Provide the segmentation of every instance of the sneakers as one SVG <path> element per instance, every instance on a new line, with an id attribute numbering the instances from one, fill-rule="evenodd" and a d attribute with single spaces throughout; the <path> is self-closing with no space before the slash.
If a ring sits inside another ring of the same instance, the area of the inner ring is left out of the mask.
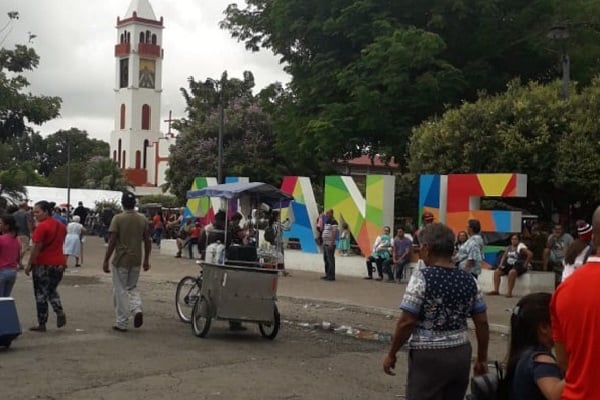
<path id="1" fill-rule="evenodd" d="M 29 328 L 30 331 L 35 332 L 46 332 L 46 328 L 45 325 L 40 325 L 36 326 Z"/>
<path id="2" fill-rule="evenodd" d="M 66 316 L 63 312 L 62 314 L 57 315 L 57 328 L 61 328 L 65 326 L 66 324 Z"/>
<path id="3" fill-rule="evenodd" d="M 112 327 L 113 330 L 119 332 L 127 332 L 127 329 L 126 328 L 122 328 L 118 326 L 117 327 L 116 325 Z"/>
<path id="4" fill-rule="evenodd" d="M 134 316 L 134 327 L 137 328 L 141 327 L 143 324 L 143 313 L 141 312 L 137 312 Z"/>

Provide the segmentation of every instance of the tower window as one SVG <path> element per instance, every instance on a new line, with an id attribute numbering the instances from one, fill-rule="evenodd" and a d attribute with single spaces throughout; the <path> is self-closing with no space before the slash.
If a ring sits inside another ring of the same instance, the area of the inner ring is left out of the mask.
<path id="1" fill-rule="evenodd" d="M 144 43 L 145 39 L 145 35 L 143 31 L 142 33 L 141 31 L 139 41 L 140 43 Z"/>
<path id="2" fill-rule="evenodd" d="M 130 32 L 127 32 L 126 35 L 126 42 L 129 43 L 131 42 L 130 37 Z"/>
<path id="3" fill-rule="evenodd" d="M 124 35 L 125 34 L 121 33 L 120 38 L 120 42 L 121 44 L 124 43 L 125 37 L 124 39 Z"/>
<path id="4" fill-rule="evenodd" d="M 157 38 L 156 34 L 152 34 L 152 44 L 155 45 L 157 44 Z"/>
<path id="5" fill-rule="evenodd" d="M 142 107 L 142 120 L 141 122 L 142 130 L 150 130 L 150 122 L 151 110 L 149 105 L 145 103 Z"/>
<path id="6" fill-rule="evenodd" d="M 117 151 L 115 150 L 113 150 L 113 160 L 116 164 L 117 160 Z"/>
<path id="7" fill-rule="evenodd" d="M 121 165 L 121 155 L 122 145 L 122 141 L 120 138 L 118 141 L 117 154 L 117 158 L 116 160 L 119 166 Z"/>
<path id="8" fill-rule="evenodd" d="M 139 151 L 136 151 L 135 160 L 135 167 L 136 169 L 140 169 L 141 165 L 141 151 L 137 150 Z"/>
<path id="9" fill-rule="evenodd" d="M 128 85 L 129 78 L 128 76 L 129 58 L 125 58 L 120 60 L 119 79 L 119 87 L 122 88 L 126 88 Z"/>
<path id="10" fill-rule="evenodd" d="M 149 145 L 149 141 L 147 140 L 148 139 L 144 140 L 144 145 L 143 162 L 143 168 L 146 169 L 147 167 L 147 154 Z"/>
<path id="11" fill-rule="evenodd" d="M 120 128 L 121 130 L 125 129 L 126 113 L 126 108 L 125 104 L 122 104 L 120 108 Z"/>
<path id="12" fill-rule="evenodd" d="M 123 156 L 122 157 L 122 168 L 125 169 L 126 167 L 126 152 L 124 149 L 122 152 Z"/>
<path id="13" fill-rule="evenodd" d="M 148 31 L 146 31 L 146 43 L 150 43 L 151 39 L 151 33 L 148 29 Z"/>

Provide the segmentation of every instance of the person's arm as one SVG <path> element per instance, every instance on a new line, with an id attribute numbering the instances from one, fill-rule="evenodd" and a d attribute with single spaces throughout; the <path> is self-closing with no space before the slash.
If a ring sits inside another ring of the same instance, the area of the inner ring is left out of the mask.
<path id="1" fill-rule="evenodd" d="M 392 260 L 393 264 L 397 264 L 399 263 L 402 256 L 398 257 L 397 255 L 396 248 L 396 240 L 392 241 L 392 250 L 391 248 Z"/>
<path id="2" fill-rule="evenodd" d="M 34 242 L 34 245 L 31 251 L 28 263 L 27 264 L 24 269 L 25 274 L 28 276 L 32 268 L 32 263 L 35 263 L 38 256 L 42 248 L 42 243 L 40 242 Z"/>
<path id="3" fill-rule="evenodd" d="M 498 267 L 501 269 L 503 269 L 504 266 L 506 261 L 508 250 L 510 246 L 504 251 L 504 252 L 499 263 Z"/>
<path id="4" fill-rule="evenodd" d="M 523 250 L 525 253 L 525 267 L 529 268 L 531 261 L 533 257 L 533 252 L 528 249 L 529 248 L 524 248 Z"/>
<path id="5" fill-rule="evenodd" d="M 148 226 L 146 224 L 146 228 L 144 231 L 143 236 L 144 248 L 143 267 L 144 271 L 148 271 L 150 268 L 149 258 L 151 251 L 152 243 L 150 235 Z"/>
<path id="6" fill-rule="evenodd" d="M 564 371 L 566 371 L 568 367 L 569 361 L 569 356 L 567 351 L 563 343 L 555 341 L 554 344 L 554 349 L 556 356 L 558 366 Z"/>
<path id="7" fill-rule="evenodd" d="M 541 392 L 547 400 L 560 400 L 563 390 L 565 386 L 565 380 L 560 378 L 556 376 L 545 376 L 537 379 L 536 383 Z M 552 364 L 556 364 L 556 361 L 550 356 L 546 354 L 542 354 L 535 357 L 534 361 L 541 363 L 549 364 L 548 367 Z"/>
<path id="8" fill-rule="evenodd" d="M 417 315 L 411 313 L 403 310 L 397 323 L 390 348 L 384 360 L 383 366 L 385 374 L 394 375 L 393 369 L 395 369 L 396 361 L 396 354 L 404 344 L 410 337 L 418 322 Z"/>
<path id="9" fill-rule="evenodd" d="M 110 273 L 109 261 L 115 249 L 116 245 L 116 236 L 115 232 L 109 231 L 109 239 L 107 248 L 105 254 L 103 265 L 103 271 L 106 273 Z"/>
<path id="10" fill-rule="evenodd" d="M 477 358 L 473 368 L 474 375 L 481 375 L 487 373 L 487 359 L 489 340 L 489 325 L 486 311 L 472 315 L 472 317 L 475 327 L 477 342 Z"/>

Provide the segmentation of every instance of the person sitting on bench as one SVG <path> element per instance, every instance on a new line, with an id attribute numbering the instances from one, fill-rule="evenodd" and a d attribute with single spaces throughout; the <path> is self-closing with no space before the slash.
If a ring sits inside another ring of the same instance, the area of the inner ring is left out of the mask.
<path id="1" fill-rule="evenodd" d="M 516 278 L 522 275 L 528 271 L 533 254 L 524 243 L 521 242 L 518 234 L 513 234 L 510 239 L 511 243 L 507 248 L 501 260 L 498 268 L 494 272 L 494 290 L 488 293 L 488 295 L 499 295 L 499 288 L 502 275 L 508 275 L 508 280 L 507 297 L 512 297 L 512 293 L 516 282 Z"/>

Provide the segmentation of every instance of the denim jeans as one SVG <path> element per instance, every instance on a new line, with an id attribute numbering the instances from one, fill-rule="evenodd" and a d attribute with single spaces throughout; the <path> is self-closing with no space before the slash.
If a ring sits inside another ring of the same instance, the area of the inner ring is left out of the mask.
<path id="1" fill-rule="evenodd" d="M 11 292 L 16 280 L 17 274 L 17 270 L 12 268 L 4 268 L 0 270 L 0 297 L 11 297 Z"/>
<path id="2" fill-rule="evenodd" d="M 335 263 L 335 246 L 331 247 L 328 245 L 323 245 L 323 256 L 325 267 L 325 274 L 328 279 L 335 279 L 336 270 Z"/>

